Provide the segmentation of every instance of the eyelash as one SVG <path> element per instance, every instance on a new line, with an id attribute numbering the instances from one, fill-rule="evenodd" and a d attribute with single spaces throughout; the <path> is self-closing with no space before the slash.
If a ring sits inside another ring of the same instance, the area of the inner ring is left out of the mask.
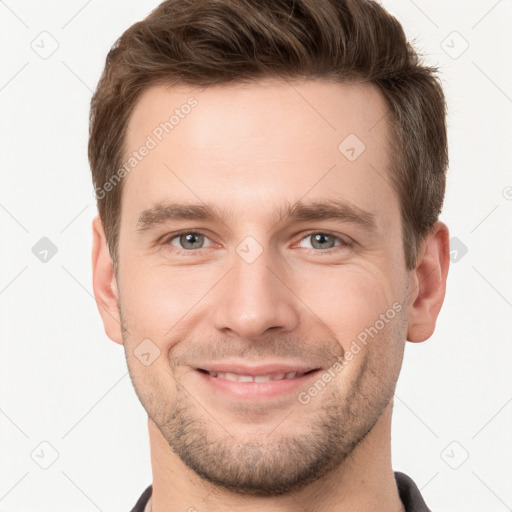
<path id="1" fill-rule="evenodd" d="M 326 254 L 330 254 L 337 249 L 352 247 L 355 242 L 347 237 L 343 238 L 329 231 L 316 231 L 312 231 L 302 236 L 300 242 L 309 237 L 316 234 L 320 234 L 333 237 L 337 241 L 341 242 L 339 245 L 329 249 L 305 249 L 309 252 L 313 252 L 319 255 Z M 164 246 L 170 246 L 171 241 L 185 234 L 199 235 L 209 239 L 207 235 L 198 231 L 182 230 L 165 237 L 161 243 Z M 192 250 L 180 249 L 173 246 L 178 255 L 185 254 L 188 256 L 194 255 L 205 248 L 193 249 Z"/>

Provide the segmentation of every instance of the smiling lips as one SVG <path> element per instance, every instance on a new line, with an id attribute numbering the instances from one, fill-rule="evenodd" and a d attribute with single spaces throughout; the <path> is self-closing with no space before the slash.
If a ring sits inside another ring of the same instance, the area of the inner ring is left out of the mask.
<path id="1" fill-rule="evenodd" d="M 196 368 L 197 374 L 203 378 L 204 382 L 217 391 L 225 393 L 234 398 L 255 399 L 267 398 L 292 392 L 299 386 L 311 375 L 316 373 L 320 368 L 302 364 L 278 363 L 255 366 L 236 364 L 230 363 L 205 364 Z"/>

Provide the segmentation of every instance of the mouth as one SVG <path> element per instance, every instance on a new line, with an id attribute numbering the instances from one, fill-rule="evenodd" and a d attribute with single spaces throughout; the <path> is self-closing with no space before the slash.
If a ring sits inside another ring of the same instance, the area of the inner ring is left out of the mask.
<path id="1" fill-rule="evenodd" d="M 198 371 L 211 377 L 228 380 L 228 381 L 245 382 L 267 382 L 299 378 L 317 371 L 319 369 L 314 369 L 303 372 L 298 371 L 280 372 L 275 372 L 261 375 L 243 374 L 228 372 L 221 372 L 209 371 L 198 367 Z"/>
<path id="2" fill-rule="evenodd" d="M 285 365 L 268 365 L 260 367 L 243 367 L 232 365 L 223 365 L 219 364 L 196 368 L 194 373 L 198 376 L 202 385 L 207 385 L 209 394 L 213 393 L 230 400 L 258 401 L 295 394 L 302 388 L 306 388 L 310 380 L 314 379 L 321 369 L 299 365 L 295 366 Z"/>

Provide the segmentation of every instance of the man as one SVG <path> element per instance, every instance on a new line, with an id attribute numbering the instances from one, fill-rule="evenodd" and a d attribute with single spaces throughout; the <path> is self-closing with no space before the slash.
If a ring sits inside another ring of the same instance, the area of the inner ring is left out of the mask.
<path id="1" fill-rule="evenodd" d="M 93 287 L 107 335 L 123 347 L 134 388 L 148 415 L 153 479 L 133 511 L 210 510 L 428 511 L 427 507 L 412 479 L 391 469 L 390 437 L 393 397 L 406 341 L 421 342 L 431 337 L 444 298 L 449 259 L 448 228 L 438 220 L 444 195 L 447 154 L 444 95 L 433 70 L 421 64 L 397 21 L 375 2 L 358 0 L 169 0 L 125 32 L 108 55 L 106 66 L 92 102 L 89 154 L 100 215 L 93 222 Z"/>

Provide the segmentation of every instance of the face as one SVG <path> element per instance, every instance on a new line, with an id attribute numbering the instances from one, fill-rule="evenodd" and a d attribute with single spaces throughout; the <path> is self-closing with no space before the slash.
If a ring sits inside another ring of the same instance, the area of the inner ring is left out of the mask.
<path id="1" fill-rule="evenodd" d="M 276 79 L 202 89 L 153 87 L 145 92 L 132 114 L 126 141 L 127 159 L 135 151 L 146 154 L 126 176 L 123 189 L 116 288 L 128 368 L 140 402 L 175 454 L 202 478 L 239 493 L 274 495 L 288 492 L 321 477 L 341 465 L 374 426 L 390 403 L 400 368 L 407 329 L 409 274 L 405 267 L 399 202 L 389 180 L 388 133 L 385 101 L 372 85 L 345 85 L 316 81 L 289 84 Z M 174 112 L 172 127 L 164 124 Z M 139 151 L 142 145 L 153 146 L 147 151 Z"/>

